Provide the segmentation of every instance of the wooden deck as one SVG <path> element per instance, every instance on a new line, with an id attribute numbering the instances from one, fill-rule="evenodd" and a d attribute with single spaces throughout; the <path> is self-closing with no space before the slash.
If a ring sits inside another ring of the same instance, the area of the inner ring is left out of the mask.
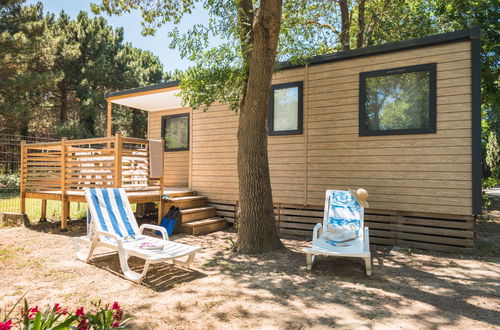
<path id="1" fill-rule="evenodd" d="M 61 228 L 66 230 L 70 202 L 85 202 L 84 192 L 85 188 L 114 188 L 119 187 L 125 189 L 131 203 L 138 203 L 159 202 L 163 194 L 181 194 L 188 190 L 184 188 L 173 188 L 164 190 L 163 177 L 151 177 L 150 172 L 150 140 L 122 137 L 118 134 L 113 137 L 77 140 L 71 141 L 64 139 L 59 142 L 26 144 L 22 142 L 21 157 L 20 211 L 25 214 L 25 198 L 41 199 L 42 218 L 45 218 L 46 200 L 58 200 L 62 201 L 61 212 Z M 158 203 L 159 207 L 159 216 L 162 215 L 162 203 Z M 163 157 L 163 152 L 153 157 Z"/>

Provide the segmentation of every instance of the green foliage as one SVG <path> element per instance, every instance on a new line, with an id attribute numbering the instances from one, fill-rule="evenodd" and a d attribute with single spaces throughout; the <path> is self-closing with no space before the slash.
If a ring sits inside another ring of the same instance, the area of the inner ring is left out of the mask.
<path id="1" fill-rule="evenodd" d="M 21 0 L 0 0 L 2 5 L 0 12 L 0 102 L 0 129 L 1 133 L 32 135 L 58 134 L 71 138 L 101 135 L 105 132 L 106 110 L 104 94 L 108 92 L 159 83 L 163 80 L 163 69 L 159 59 L 148 51 L 143 51 L 123 42 L 123 29 L 114 29 L 101 17 L 91 18 L 86 12 L 80 12 L 74 20 L 63 12 L 57 17 L 53 14 L 44 14 L 41 4 L 27 5 Z M 131 109 L 122 109 L 115 118 L 119 130 L 133 136 L 144 137 L 146 129 L 135 129 L 121 124 L 135 112 Z M 143 125 L 145 117 L 142 113 L 134 124 Z"/>
<path id="2" fill-rule="evenodd" d="M 24 299 L 24 305 L 18 317 L 13 317 L 14 310 L 19 303 L 24 298 L 24 294 L 5 316 L 0 324 L 0 329 L 10 329 L 15 326 L 20 329 L 31 330 L 61 330 L 78 329 L 82 330 L 91 329 L 99 330 L 114 329 L 122 329 L 126 327 L 131 318 L 127 316 L 117 302 L 110 304 L 103 305 L 100 301 L 93 303 L 93 307 L 90 311 L 85 312 L 83 307 L 77 308 L 74 312 L 62 307 L 57 303 L 52 306 L 48 305 L 43 309 L 39 308 L 38 306 L 30 307 L 26 299 Z"/>
<path id="3" fill-rule="evenodd" d="M 493 201 L 491 197 L 486 193 L 485 194 L 484 189 L 490 189 L 496 187 L 499 183 L 500 185 L 500 180 L 494 176 L 482 179 L 482 187 L 483 191 L 482 196 L 482 204 L 483 208 L 487 209 L 488 208 L 492 205 Z"/>
<path id="4" fill-rule="evenodd" d="M 20 180 L 19 173 L 4 173 L 0 171 L 0 190 L 4 190 L 15 191 L 19 189 Z"/>
<path id="5" fill-rule="evenodd" d="M 55 132 L 58 136 L 65 137 L 69 139 L 79 139 L 88 138 L 92 137 L 92 133 L 85 127 L 80 125 L 79 121 L 74 120 L 70 120 L 59 124 L 55 127 Z"/>
<path id="6" fill-rule="evenodd" d="M 498 135 L 496 131 L 491 130 L 488 136 L 485 147 L 486 152 L 485 159 L 486 163 L 491 171 L 491 175 L 493 179 L 500 180 L 500 140 Z"/>
<path id="7" fill-rule="evenodd" d="M 500 183 L 500 180 L 496 178 L 492 177 L 490 177 L 482 180 L 482 188 L 485 189 L 489 189 L 493 188 Z"/>

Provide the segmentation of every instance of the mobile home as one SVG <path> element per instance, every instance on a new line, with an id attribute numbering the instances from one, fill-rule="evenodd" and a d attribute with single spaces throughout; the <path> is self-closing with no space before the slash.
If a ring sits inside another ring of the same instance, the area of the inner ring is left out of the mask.
<path id="1" fill-rule="evenodd" d="M 474 244 L 474 217 L 481 213 L 480 77 L 479 30 L 476 28 L 314 57 L 305 65 L 281 63 L 273 78 L 268 120 L 269 133 L 268 148 L 271 177 L 277 224 L 280 233 L 310 236 L 314 223 L 321 222 L 324 194 L 327 189 L 365 188 L 370 195 L 365 217 L 373 243 L 408 246 L 447 251 L 470 251 Z M 167 187 L 181 187 L 205 197 L 215 213 L 236 222 L 238 205 L 237 138 L 238 116 L 225 105 L 214 105 L 203 113 L 182 106 L 178 95 L 178 81 L 106 94 L 110 116 L 112 104 L 119 104 L 148 111 L 148 139 L 165 138 L 163 184 Z"/>

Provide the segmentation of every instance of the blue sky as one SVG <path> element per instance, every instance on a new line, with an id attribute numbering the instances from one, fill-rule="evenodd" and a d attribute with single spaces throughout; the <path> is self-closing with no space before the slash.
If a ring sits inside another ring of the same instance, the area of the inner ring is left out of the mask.
<path id="1" fill-rule="evenodd" d="M 178 50 L 168 48 L 169 41 L 167 37 L 167 32 L 175 25 L 171 24 L 162 26 L 156 33 L 155 36 L 149 36 L 145 37 L 141 35 L 142 28 L 140 23 L 142 19 L 139 12 L 128 13 L 121 16 L 112 16 L 102 15 L 107 19 L 108 23 L 114 27 L 124 27 L 124 38 L 126 42 L 130 42 L 133 46 L 150 51 L 155 55 L 159 57 L 164 66 L 164 71 L 168 71 L 172 72 L 176 69 L 185 69 L 193 64 L 187 59 L 181 59 Z M 90 12 L 90 3 L 100 3 L 100 0 L 43 0 L 44 11 L 58 14 L 63 10 L 73 18 L 77 15 L 79 11 L 87 11 L 92 16 L 96 16 Z M 208 16 L 205 10 L 199 5 L 190 15 L 185 17 L 179 26 L 180 31 L 185 31 L 193 24 L 208 22 Z M 36 3 L 36 0 L 29 0 L 28 3 Z"/>

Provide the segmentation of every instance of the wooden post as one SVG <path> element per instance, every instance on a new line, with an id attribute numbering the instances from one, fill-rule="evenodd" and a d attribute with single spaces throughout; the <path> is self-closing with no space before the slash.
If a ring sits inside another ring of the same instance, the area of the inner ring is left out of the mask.
<path id="1" fill-rule="evenodd" d="M 112 136 L 112 102 L 108 100 L 107 101 L 107 136 L 110 137 Z"/>
<path id="2" fill-rule="evenodd" d="M 20 167 L 20 213 L 25 214 L 25 180 L 27 180 L 27 176 L 26 171 L 24 167 L 25 167 L 26 152 L 27 152 L 26 147 L 26 143 L 23 139 L 20 146 L 21 150 Z"/>
<path id="3" fill-rule="evenodd" d="M 160 177 L 159 183 L 159 187 L 160 193 L 159 191 L 160 198 L 159 196 L 158 211 L 158 225 L 160 225 L 163 216 L 164 210 L 164 203 L 162 198 L 164 191 L 164 172 L 162 169 L 162 174 Z M 162 140 L 161 157 L 161 162 L 163 168 L 164 166 L 164 140 L 162 137 L 161 142 Z M 148 151 L 151 152 L 151 150 Z"/>
<path id="4" fill-rule="evenodd" d="M 41 201 L 41 214 L 40 221 L 46 221 L 47 219 L 46 215 L 47 207 L 47 200 L 43 199 Z"/>
<path id="5" fill-rule="evenodd" d="M 69 214 L 69 204 L 67 200 L 66 185 L 66 150 L 67 152 L 66 143 L 67 139 L 62 137 L 61 142 L 61 231 L 67 231 L 67 221 Z"/>
<path id="6" fill-rule="evenodd" d="M 114 175 L 114 184 L 115 188 L 121 188 L 122 184 L 122 138 L 120 133 L 116 133 L 115 138 L 115 142 L 114 149 L 115 154 Z"/>

